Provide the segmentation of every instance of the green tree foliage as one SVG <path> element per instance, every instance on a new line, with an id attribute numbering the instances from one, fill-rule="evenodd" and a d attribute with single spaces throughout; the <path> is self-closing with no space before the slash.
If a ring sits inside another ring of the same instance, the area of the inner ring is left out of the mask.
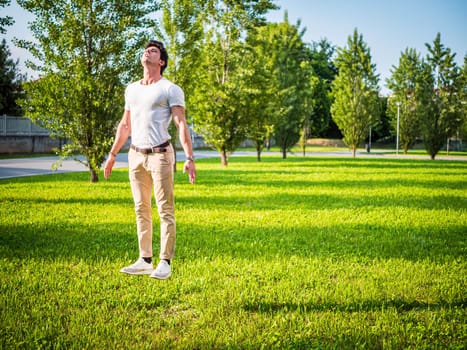
<path id="1" fill-rule="evenodd" d="M 463 113 L 461 126 L 459 127 L 459 131 L 458 133 L 459 137 L 463 140 L 467 140 L 467 53 L 464 57 L 464 63 L 462 69 L 462 77 L 461 82 L 462 90 L 461 88 L 462 99 L 461 104 L 462 102 L 462 113 Z"/>
<path id="2" fill-rule="evenodd" d="M 453 53 L 441 43 L 441 35 L 438 33 L 432 44 L 426 44 L 428 51 L 427 60 L 431 70 L 433 84 L 431 88 L 432 93 L 431 98 L 426 100 L 424 104 L 425 108 L 425 112 L 421 121 L 422 133 L 426 149 L 432 159 L 435 159 L 436 155 L 451 136 L 452 137 L 463 123 L 464 113 L 462 88 L 462 78 L 460 70 L 455 61 L 455 53 Z"/>
<path id="3" fill-rule="evenodd" d="M 305 56 L 301 50 L 305 49 L 298 32 L 297 28 L 289 24 L 286 16 L 284 22 L 279 24 L 275 23 L 269 24 L 249 33 L 248 42 L 250 50 L 248 54 L 248 61 L 254 73 L 251 81 L 248 98 L 250 110 L 249 136 L 255 143 L 258 161 L 260 160 L 261 152 L 273 133 L 277 140 L 283 136 L 281 132 L 286 133 L 290 131 L 286 126 L 287 121 L 300 122 L 300 118 L 304 118 L 298 111 L 306 112 L 306 108 L 300 108 L 300 102 L 302 106 L 306 101 L 300 100 L 309 89 L 304 92 L 296 93 L 295 83 L 303 87 L 306 83 L 305 79 L 309 78 L 310 68 L 307 72 L 300 64 L 300 59 L 306 65 Z M 293 141 L 294 145 L 298 139 L 299 125 L 294 129 L 296 136 Z M 292 105 L 292 98 L 297 105 L 295 111 Z M 286 152 L 289 147 L 288 143 L 283 148 Z M 294 76 L 298 78 L 292 83 Z M 298 58 L 297 62 L 292 60 Z M 288 75 L 283 72 L 287 71 Z"/>
<path id="4" fill-rule="evenodd" d="M 194 69 L 200 62 L 201 51 L 203 42 L 206 4 L 206 0 L 164 0 L 161 2 L 162 12 L 162 25 L 161 29 L 155 28 L 168 48 L 170 63 L 164 73 L 173 82 L 183 87 L 188 102 L 196 86 L 196 81 L 202 73 L 198 69 Z"/>
<path id="5" fill-rule="evenodd" d="M 161 3 L 162 14 L 161 27 L 155 27 L 156 33 L 166 45 L 169 57 L 169 63 L 167 68 L 164 72 L 164 76 L 183 88 L 185 94 L 186 108 L 186 116 L 189 124 L 191 121 L 190 112 L 191 99 L 196 89 L 196 85 L 203 73 L 198 69 L 193 69 L 200 64 L 202 47 L 204 35 L 204 15 L 206 7 L 206 0 L 163 0 Z M 178 133 L 175 125 L 171 122 L 169 129 L 174 145 L 178 137 Z M 173 169 L 176 170 L 176 162 Z"/>
<path id="6" fill-rule="evenodd" d="M 202 61 L 198 69 L 205 73 L 197 82 L 196 92 L 193 98 L 194 111 L 193 116 L 196 131 L 200 132 L 208 143 L 212 145 L 220 154 L 222 165 L 228 165 L 227 155 L 237 148 L 247 135 L 250 122 L 248 112 L 248 93 L 251 70 L 246 66 L 250 63 L 246 60 L 246 45 L 244 39 L 247 29 L 265 24 L 264 13 L 276 7 L 268 0 L 262 1 L 242 0 L 230 1 L 214 0 L 208 2 L 206 9 L 206 31 L 203 50 L 201 54 Z"/>
<path id="7" fill-rule="evenodd" d="M 331 101 L 330 97 L 331 83 L 335 76 L 336 71 L 331 59 L 335 48 L 324 38 L 319 42 L 312 42 L 309 52 L 308 64 L 311 70 L 308 92 L 305 96 L 305 106 L 304 104 L 305 115 L 299 142 L 302 149 L 302 154 L 305 156 L 307 141 L 310 137 L 316 137 L 320 135 L 328 128 L 331 117 L 330 111 Z"/>
<path id="8" fill-rule="evenodd" d="M 10 26 L 15 22 L 11 16 L 6 16 L 4 17 L 0 17 L 0 34 L 5 34 L 6 32 L 6 28 L 4 27 Z M 6 7 L 6 6 L 10 5 L 11 1 L 9 0 L 0 0 L 0 8 Z"/>
<path id="9" fill-rule="evenodd" d="M 23 96 L 22 83 L 26 78 L 26 77 L 19 73 L 17 66 L 18 66 L 18 60 L 14 61 L 10 58 L 11 54 L 5 39 L 4 38 L 0 44 L 0 115 L 4 114 L 17 116 L 22 114 L 22 110 L 17 103 L 17 99 Z"/>
<path id="10" fill-rule="evenodd" d="M 416 140 L 420 135 L 420 121 L 423 116 L 424 111 L 421 104 L 424 99 L 421 94 L 427 94 L 426 83 L 424 72 L 425 66 L 416 50 L 407 48 L 400 56 L 398 67 L 393 66 L 391 70 L 391 76 L 387 81 L 387 86 L 393 91 L 393 95 L 388 101 L 388 113 L 391 118 L 391 122 L 394 132 L 397 132 L 397 116 L 399 112 L 399 138 L 404 154 L 407 154 L 410 147 L 412 147 Z"/>
<path id="11" fill-rule="evenodd" d="M 273 45 L 270 52 L 276 68 L 273 73 L 277 91 L 278 92 L 274 99 L 270 101 L 269 109 L 274 115 L 274 138 L 282 153 L 283 158 L 286 159 L 287 151 L 299 141 L 303 126 L 311 108 L 311 93 L 312 71 L 310 64 L 310 53 L 302 39 L 305 30 L 300 30 L 300 21 L 295 25 L 291 25 L 288 21 L 288 17 L 286 12 L 283 23 L 275 23 L 271 24 L 273 34 L 272 39 Z"/>
<path id="12" fill-rule="evenodd" d="M 365 139 L 368 133 L 369 127 L 376 124 L 379 116 L 379 109 L 380 105 L 378 97 L 378 77 L 375 71 L 375 66 L 371 61 L 371 57 L 370 50 L 365 43 L 361 34 L 355 29 L 353 35 L 348 37 L 347 47 L 338 50 L 338 55 L 336 59 L 336 66 L 339 72 L 337 77 L 333 82 L 333 93 L 334 100 L 331 110 L 334 121 L 342 132 L 344 136 L 344 141 L 352 151 L 355 158 L 357 148 Z"/>
<path id="13" fill-rule="evenodd" d="M 28 98 L 22 101 L 22 106 L 32 120 L 52 131 L 55 136 L 65 138 L 70 142 L 60 152 L 61 158 L 81 154 L 86 158 L 82 162 L 89 168 L 91 181 L 98 182 L 98 170 L 103 162 L 111 146 L 116 124 L 121 117 L 123 102 L 124 84 L 141 72 L 139 60 L 143 44 L 148 38 L 146 28 L 155 24 L 146 15 L 157 8 L 153 5 L 147 5 L 145 0 L 126 1 L 112 0 L 67 0 L 61 1 L 17 0 L 21 6 L 35 15 L 35 19 L 30 28 L 37 42 L 21 40 L 17 41 L 19 46 L 28 49 L 41 65 L 35 65 L 29 62 L 29 66 L 39 71 L 40 78 L 24 85 Z"/>
<path id="14" fill-rule="evenodd" d="M 237 41 L 226 43 L 219 38 L 215 39 L 209 38 L 205 46 L 202 69 L 206 73 L 202 80 L 204 84 L 199 85 L 194 96 L 194 107 L 195 111 L 193 117 L 196 131 L 203 135 L 205 141 L 213 146 L 220 154 L 222 164 L 226 166 L 228 162 L 228 154 L 237 148 L 246 137 L 249 123 L 248 116 L 244 114 L 245 97 L 245 91 L 248 87 L 241 71 L 242 65 L 247 63 L 239 53 L 245 49 L 242 44 Z"/>
<path id="15" fill-rule="evenodd" d="M 274 74 L 271 74 L 275 69 L 273 60 L 270 54 L 270 42 L 267 40 L 271 38 L 270 31 L 271 27 L 269 24 L 250 31 L 248 32 L 246 51 L 245 55 L 249 64 L 242 68 L 249 70 L 248 74 L 244 74 L 250 79 L 248 86 L 247 106 L 250 123 L 248 127 L 248 138 L 254 142 L 257 154 L 257 160 L 261 162 L 261 153 L 265 146 L 266 142 L 270 140 L 273 130 L 274 125 L 273 114 L 269 107 L 271 100 L 275 98 L 276 91 L 276 87 L 274 83 Z"/>
<path id="16" fill-rule="evenodd" d="M 391 135 L 391 131 L 390 118 L 387 113 L 388 105 L 388 96 L 379 96 L 380 104 L 380 115 L 379 120 L 376 125 L 371 127 L 371 136 L 372 140 L 379 140 L 384 141 L 387 137 Z"/>
<path id="17" fill-rule="evenodd" d="M 311 89 L 312 93 L 311 98 L 313 105 L 308 120 L 308 132 L 307 137 L 320 137 L 323 133 L 329 127 L 329 123 L 331 119 L 331 114 L 330 110 L 332 102 L 331 95 L 330 96 L 332 82 L 335 78 L 337 71 L 332 59 L 336 48 L 326 39 L 323 39 L 318 42 L 311 43 L 311 51 L 310 64 L 314 74 L 312 78 Z"/>

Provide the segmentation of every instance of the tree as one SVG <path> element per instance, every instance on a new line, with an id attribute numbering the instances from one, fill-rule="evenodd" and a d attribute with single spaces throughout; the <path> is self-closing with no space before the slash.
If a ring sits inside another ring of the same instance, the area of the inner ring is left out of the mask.
<path id="1" fill-rule="evenodd" d="M 375 66 L 371 61 L 371 57 L 370 50 L 365 43 L 361 34 L 355 29 L 353 36 L 348 36 L 347 47 L 338 50 L 338 55 L 336 59 L 336 66 L 339 72 L 332 85 L 333 89 L 332 93 L 334 100 L 331 111 L 334 120 L 344 136 L 344 141 L 352 151 L 353 157 L 355 157 L 357 148 L 364 140 L 368 133 L 369 127 L 376 124 L 379 113 L 378 84 L 379 79 L 375 71 Z"/>
<path id="2" fill-rule="evenodd" d="M 412 147 L 420 133 L 420 121 L 422 117 L 423 111 L 420 104 L 420 94 L 426 93 L 426 89 L 422 86 L 427 82 L 423 79 L 423 72 L 424 66 L 419 54 L 413 49 L 407 48 L 400 56 L 398 67 L 393 66 L 391 70 L 391 76 L 387 81 L 387 86 L 394 92 L 388 102 L 388 111 L 392 121 L 393 130 L 396 130 L 397 116 L 399 112 L 399 127 L 400 141 L 404 154 L 407 154 L 409 148 Z"/>
<path id="3" fill-rule="evenodd" d="M 282 153 L 282 157 L 285 159 L 287 155 L 287 151 L 299 141 L 303 126 L 311 107 L 311 82 L 312 70 L 310 64 L 310 53 L 302 39 L 305 29 L 300 30 L 300 21 L 295 25 L 291 25 L 288 21 L 288 16 L 286 11 L 283 23 L 275 23 L 271 24 L 273 44 L 270 49 L 270 54 L 274 62 L 275 68 L 273 73 L 277 91 L 275 98 L 270 101 L 269 109 L 274 115 L 274 138 Z"/>
<path id="4" fill-rule="evenodd" d="M 0 34 L 5 34 L 6 32 L 6 28 L 4 27 L 10 26 L 15 23 L 12 17 L 10 16 L 6 16 L 4 17 L 0 17 Z M 9 5 L 11 1 L 9 0 L 0 0 L 0 9 Z"/>
<path id="5" fill-rule="evenodd" d="M 221 154 L 221 163 L 226 166 L 228 154 L 235 150 L 246 137 L 249 123 L 247 96 L 246 92 L 249 88 L 245 75 L 251 74 L 251 70 L 247 68 L 248 63 L 244 56 L 246 51 L 244 38 L 248 29 L 265 24 L 265 20 L 263 16 L 268 10 L 276 8 L 269 0 L 260 1 L 252 0 L 240 0 L 232 1 L 214 0 L 209 2 L 206 11 L 206 31 L 203 50 L 201 54 L 202 62 L 199 67 L 205 74 L 199 79 L 193 99 L 194 110 L 193 117 L 196 131 L 200 132 L 208 143 L 212 145 Z"/>
<path id="6" fill-rule="evenodd" d="M 89 168 L 91 182 L 98 182 L 98 170 L 103 162 L 111 146 L 116 124 L 121 117 L 123 102 L 124 83 L 141 74 L 141 67 L 139 63 L 141 49 L 148 36 L 147 28 L 156 25 L 147 15 L 158 8 L 153 5 L 146 5 L 146 0 L 137 0 L 130 2 L 114 0 L 69 0 L 50 2 L 38 0 L 17 0 L 21 6 L 35 15 L 35 19 L 29 27 L 38 43 L 17 39 L 17 45 L 30 51 L 40 64 L 26 63 L 32 68 L 38 71 L 40 78 L 24 85 L 28 98 L 23 100 L 21 105 L 31 119 L 51 131 L 53 136 L 65 138 L 70 142 L 58 152 L 62 158 L 71 157 L 85 164 Z M 83 154 L 86 160 L 82 161 L 75 154 Z"/>
<path id="7" fill-rule="evenodd" d="M 291 90 L 292 88 L 288 86 L 281 86 L 279 81 L 281 66 L 278 61 L 279 56 L 275 53 L 282 50 L 281 45 L 277 40 L 282 37 L 281 26 L 271 23 L 264 26 L 249 31 L 247 39 L 247 49 L 246 53 L 249 64 L 246 66 L 252 71 L 248 76 L 250 79 L 247 99 L 247 104 L 249 108 L 249 117 L 250 123 L 248 127 L 248 136 L 255 144 L 257 155 L 257 160 L 261 161 L 261 153 L 265 145 L 269 141 L 275 130 L 275 126 L 284 113 L 291 109 L 284 106 L 280 103 Z"/>
<path id="8" fill-rule="evenodd" d="M 320 137 L 327 129 L 331 120 L 331 114 L 330 110 L 332 102 L 330 94 L 331 90 L 332 82 L 337 74 L 337 70 L 332 60 L 336 48 L 324 38 L 318 42 L 313 42 L 311 46 L 311 51 L 310 64 L 313 71 L 312 94 L 311 98 L 313 102 L 313 107 L 309 119 L 308 137 Z"/>
<path id="9" fill-rule="evenodd" d="M 462 69 L 462 74 L 461 87 L 462 101 L 461 101 L 463 109 L 462 110 L 463 115 L 462 118 L 463 120 L 459 128 L 459 136 L 462 140 L 463 141 L 467 140 L 467 53 L 464 57 L 464 63 Z"/>
<path id="10" fill-rule="evenodd" d="M 246 99 L 245 91 L 248 87 L 242 73 L 242 66 L 247 63 L 239 52 L 245 50 L 240 42 L 224 42 L 219 38 L 215 39 L 209 38 L 205 46 L 206 53 L 202 55 L 204 59 L 202 66 L 205 73 L 202 85 L 198 86 L 194 99 L 194 107 L 195 111 L 193 115 L 195 130 L 203 136 L 206 142 L 210 144 L 220 153 L 222 165 L 227 166 L 228 162 L 228 155 L 237 148 L 246 137 L 249 124 L 248 116 L 244 107 Z"/>
<path id="11" fill-rule="evenodd" d="M 164 0 L 161 2 L 162 14 L 162 28 L 156 27 L 155 32 L 161 37 L 166 44 L 170 61 L 168 66 L 163 75 L 184 89 L 186 107 L 187 121 L 190 122 L 190 114 L 191 98 L 194 94 L 196 90 L 196 82 L 200 80 L 202 73 L 199 69 L 193 69 L 200 64 L 201 60 L 202 41 L 204 36 L 204 13 L 206 9 L 206 0 Z M 174 145 L 178 137 L 176 128 L 173 123 L 168 127 Z M 174 170 L 176 170 L 176 161 L 174 164 Z"/>
<path id="12" fill-rule="evenodd" d="M 455 53 L 451 53 L 450 49 L 445 47 L 441 42 L 441 36 L 439 32 L 431 45 L 426 43 L 428 51 L 427 60 L 430 66 L 433 84 L 431 88 L 431 98 L 426 100 L 424 105 L 425 109 L 421 123 L 423 137 L 426 149 L 430 155 L 431 159 L 435 159 L 436 155 L 451 136 L 453 136 L 462 124 L 463 120 L 463 105 L 462 82 L 461 73 L 455 61 Z"/>
<path id="13" fill-rule="evenodd" d="M 263 81 L 255 86 L 261 86 L 260 95 L 251 100 L 261 101 L 258 105 L 257 111 L 252 117 L 253 124 L 250 128 L 249 137 L 254 140 L 256 145 L 258 160 L 265 143 L 273 133 L 285 159 L 288 150 L 298 141 L 302 144 L 306 144 L 306 139 L 311 132 L 325 127 L 326 112 L 321 113 L 322 107 L 326 108 L 325 94 L 326 84 L 315 72 L 313 64 L 320 73 L 327 74 L 327 65 L 322 59 L 328 52 L 327 42 L 323 41 L 319 52 L 314 52 L 302 42 L 302 37 L 305 29 L 300 31 L 300 22 L 295 26 L 289 24 L 286 11 L 283 23 L 273 23 L 259 29 L 252 34 L 250 40 L 253 53 L 249 61 L 254 67 L 257 78 L 263 77 Z"/>
<path id="14" fill-rule="evenodd" d="M 261 162 L 261 155 L 266 143 L 270 138 L 272 134 L 274 126 L 273 114 L 269 107 L 269 103 L 275 96 L 276 91 L 272 72 L 274 69 L 274 64 L 271 58 L 268 41 L 270 25 L 267 25 L 248 32 L 246 51 L 246 56 L 249 63 L 246 67 L 249 71 L 245 76 L 249 78 L 246 101 L 247 101 L 248 114 L 250 122 L 248 128 L 248 138 L 254 142 L 257 155 L 257 160 Z"/>
<path id="15" fill-rule="evenodd" d="M 384 139 L 391 136 L 391 131 L 390 118 L 387 113 L 388 107 L 388 97 L 384 96 L 379 96 L 380 104 L 380 115 L 379 120 L 377 124 L 371 127 L 371 136 L 372 140 L 379 140 Z"/>
<path id="16" fill-rule="evenodd" d="M 17 99 L 23 96 L 22 82 L 27 78 L 18 72 L 18 60 L 14 61 L 10 58 L 11 54 L 4 38 L 0 45 L 0 114 L 21 115 L 22 113 L 21 109 L 17 103 Z"/>
<path id="17" fill-rule="evenodd" d="M 162 37 L 168 48 L 170 63 L 164 73 L 173 82 L 183 87 L 187 99 L 191 96 L 196 85 L 196 80 L 201 74 L 198 69 L 194 69 L 201 60 L 202 41 L 204 36 L 204 27 L 206 4 L 206 0 L 164 0 L 161 2 L 162 14 L 161 28 L 155 28 L 159 35 Z"/>

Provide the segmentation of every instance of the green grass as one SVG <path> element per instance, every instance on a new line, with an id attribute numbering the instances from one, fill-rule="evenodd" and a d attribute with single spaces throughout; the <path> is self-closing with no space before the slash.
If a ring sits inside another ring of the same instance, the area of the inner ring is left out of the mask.
<path id="1" fill-rule="evenodd" d="M 180 170 L 176 175 L 177 229 L 177 250 L 171 280 L 159 281 L 143 276 L 126 276 L 118 270 L 137 259 L 134 211 L 126 170 L 115 170 L 110 181 L 90 185 L 87 172 L 0 180 L 0 321 L 0 348 L 5 349 L 244 349 L 417 349 L 440 348 L 463 349 L 467 341 L 467 180 L 467 162 L 396 159 L 305 158 L 265 156 L 260 164 L 252 157 L 234 157 L 227 168 L 221 168 L 218 158 L 197 161 L 198 177 L 196 185 L 192 187 Z M 157 221 L 153 246 L 158 250 Z"/>

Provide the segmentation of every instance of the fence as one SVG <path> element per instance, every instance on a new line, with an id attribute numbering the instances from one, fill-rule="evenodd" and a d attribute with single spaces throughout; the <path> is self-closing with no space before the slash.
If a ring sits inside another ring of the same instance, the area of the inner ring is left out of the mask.
<path id="1" fill-rule="evenodd" d="M 34 124 L 30 119 L 23 117 L 2 115 L 4 116 L 0 116 L 0 153 L 8 153 L 12 154 L 17 153 L 52 153 L 56 148 L 60 148 L 64 141 L 62 140 L 51 139 L 49 131 Z"/>
<path id="2" fill-rule="evenodd" d="M 32 123 L 30 119 L 25 117 L 11 116 L 4 115 L 0 117 L 0 153 L 38 153 L 42 152 L 46 153 L 51 152 L 56 148 L 60 148 L 65 141 L 63 140 L 52 139 L 49 137 L 50 133 L 47 129 L 42 128 Z M 202 137 L 192 131 L 193 148 L 198 148 L 209 147 L 204 141 Z M 129 142 L 126 143 L 125 148 L 129 147 Z"/>
<path id="3" fill-rule="evenodd" d="M 4 115 L 0 117 L 0 135 L 3 136 L 47 136 L 51 133 L 47 130 L 38 126 L 31 122 L 31 120 L 25 117 L 10 116 Z"/>

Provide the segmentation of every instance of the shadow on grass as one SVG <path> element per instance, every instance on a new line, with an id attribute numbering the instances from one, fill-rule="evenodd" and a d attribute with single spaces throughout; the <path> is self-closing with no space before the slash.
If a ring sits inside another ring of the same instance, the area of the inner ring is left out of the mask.
<path id="1" fill-rule="evenodd" d="M 78 181 L 84 183 L 82 184 L 90 183 L 90 177 L 89 172 L 85 171 L 79 172 L 65 172 L 61 173 L 53 172 L 48 174 L 29 176 L 14 178 L 0 179 L 0 185 L 12 183 L 31 183 L 33 184 L 44 183 L 48 184 L 53 183 L 61 183 L 74 182 Z M 99 172 L 99 181 L 93 185 L 109 183 L 129 183 L 128 176 L 128 170 L 122 169 L 115 169 L 108 181 L 104 179 L 103 172 Z"/>
<path id="2" fill-rule="evenodd" d="M 269 194 L 255 193 L 244 188 L 235 195 L 219 195 L 217 194 L 200 197 L 178 195 L 176 200 L 177 204 L 184 207 L 199 208 L 216 208 L 224 210 L 232 210 L 253 211 L 266 210 L 270 211 L 279 210 L 309 210 L 332 209 L 356 209 L 355 215 L 359 214 L 359 209 L 367 210 L 371 208 L 384 208 L 388 209 L 398 207 L 426 209 L 430 210 L 435 209 L 450 209 L 457 210 L 467 207 L 467 199 L 461 196 L 447 193 L 443 194 L 429 195 L 427 199 L 416 196 L 410 193 L 390 197 L 386 194 L 368 193 L 364 190 L 360 191 L 359 196 L 354 195 L 324 194 L 295 194 L 283 193 Z M 291 186 L 288 191 L 292 190 Z"/>
<path id="3" fill-rule="evenodd" d="M 307 226 L 281 227 L 273 224 L 268 227 L 249 224 L 240 226 L 233 222 L 230 226 L 206 228 L 204 225 L 178 224 L 178 230 L 176 258 L 182 261 L 200 257 L 213 258 L 220 256 L 226 256 L 242 259 L 254 259 L 259 256 L 272 259 L 287 259 L 291 256 L 306 257 L 354 257 L 376 259 L 399 258 L 416 261 L 426 259 L 444 261 L 465 256 L 465 227 L 459 225 L 452 227 L 447 231 L 440 229 L 425 230 L 421 228 L 401 229 L 397 231 L 389 224 L 385 226 L 373 226 L 350 224 L 339 224 L 323 228 L 311 225 Z M 0 225 L 0 257 L 7 258 L 72 259 L 85 260 L 120 259 L 124 257 L 137 258 L 137 241 L 135 224 L 122 223 L 85 225 L 60 223 L 30 226 L 26 224 L 20 225 Z M 156 221 L 153 242 L 156 257 L 159 241 L 159 231 Z"/>
<path id="4" fill-rule="evenodd" d="M 467 173 L 467 162 L 442 162 L 407 160 L 355 159 L 348 160 L 329 158 L 296 158 L 284 160 L 276 158 L 268 158 L 265 162 L 255 163 L 251 158 L 236 158 L 231 167 L 223 168 L 219 167 L 199 170 L 197 184 L 204 186 L 246 186 L 246 188 L 257 186 L 277 187 L 287 192 L 287 188 L 327 187 L 348 189 L 347 188 L 373 189 L 403 186 L 416 187 L 430 190 L 434 187 L 449 189 L 467 188 L 467 183 L 461 179 L 457 181 L 443 176 L 460 176 Z M 183 186 L 186 180 L 184 175 L 179 172 L 176 176 L 176 183 Z M 243 163 L 248 169 L 242 170 Z M 322 179 L 328 177 L 329 181 Z"/>
<path id="5" fill-rule="evenodd" d="M 464 161 L 444 160 L 416 159 L 390 158 L 381 158 L 361 157 L 353 158 L 325 156 L 290 157 L 285 159 L 275 156 L 267 156 L 262 158 L 262 162 L 257 162 L 255 157 L 233 157 L 229 160 L 229 164 L 236 166 L 243 163 L 253 166 L 256 164 L 260 169 L 270 164 L 274 164 L 274 166 L 281 166 L 289 168 L 297 168 L 302 169 L 326 166 L 326 167 L 339 168 L 345 167 L 356 168 L 394 169 L 402 169 L 406 168 L 419 169 L 461 169 L 465 170 L 467 166 L 467 156 Z M 219 159 L 202 159 L 203 162 L 214 164 L 219 164 Z"/>
<path id="6" fill-rule="evenodd" d="M 93 261 L 98 261 L 104 259 L 120 259 L 128 255 L 137 257 L 137 238 L 135 233 L 135 226 L 122 223 L 118 223 L 102 225 L 86 225 L 59 223 L 54 224 L 50 223 L 31 226 L 26 224 L 13 226 L 0 224 L 0 256 L 4 258 L 32 258 L 52 260 L 69 260 L 73 259 Z"/>
<path id="7" fill-rule="evenodd" d="M 411 261 L 417 261 L 428 259 L 435 261 L 447 261 L 464 257 L 466 241 L 464 233 L 466 228 L 461 225 L 456 225 L 447 231 L 441 228 L 427 230 L 422 228 L 403 228 L 396 230 L 388 223 L 388 225 L 338 224 L 323 228 L 316 225 L 288 227 L 281 227 L 271 223 L 268 228 L 249 225 L 241 227 L 234 225 L 220 229 L 213 228 L 207 233 L 205 227 L 190 225 L 185 227 L 180 225 L 177 247 L 177 258 L 189 260 L 194 257 L 203 257 L 214 258 L 218 256 L 226 256 L 242 259 L 255 259 L 259 257 L 288 260 L 291 256 L 307 258 L 324 257 L 355 257 L 365 259 L 403 259 Z"/>
<path id="8" fill-rule="evenodd" d="M 465 308 L 467 305 L 467 299 L 453 302 L 431 303 L 420 302 L 415 300 L 406 300 L 402 299 L 384 300 L 376 299 L 378 300 L 357 300 L 347 303 L 334 303 L 330 302 L 316 303 L 302 303 L 278 302 L 248 301 L 239 307 L 249 312 L 262 313 L 267 313 L 298 312 L 302 313 L 311 312 L 347 312 L 345 313 L 380 311 L 386 309 L 395 309 L 399 311 L 410 311 L 415 310 L 419 311 L 426 310 L 433 310 L 459 308 Z"/>

